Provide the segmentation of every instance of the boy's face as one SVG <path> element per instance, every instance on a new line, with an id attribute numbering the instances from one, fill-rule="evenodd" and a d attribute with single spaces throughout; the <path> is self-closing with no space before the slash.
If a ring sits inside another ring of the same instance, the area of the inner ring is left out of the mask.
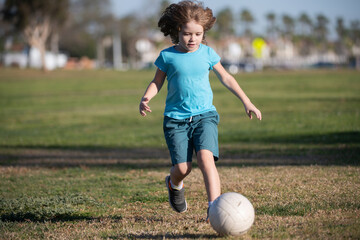
<path id="1" fill-rule="evenodd" d="M 182 26 L 182 27 L 179 33 L 179 50 L 183 52 L 193 52 L 197 50 L 203 39 L 204 31 L 202 26 L 194 21 L 191 21 Z"/>

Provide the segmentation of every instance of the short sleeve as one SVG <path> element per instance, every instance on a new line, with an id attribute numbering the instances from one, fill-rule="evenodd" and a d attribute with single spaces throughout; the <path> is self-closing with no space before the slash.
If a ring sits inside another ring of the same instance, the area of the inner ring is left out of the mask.
<path id="1" fill-rule="evenodd" d="M 161 52 L 157 59 L 156 58 L 155 64 L 160 70 L 166 73 L 168 68 L 167 64 L 166 64 L 163 52 Z"/>
<path id="2" fill-rule="evenodd" d="M 209 47 L 209 52 L 210 66 L 210 70 L 212 70 L 214 65 L 216 65 L 219 61 L 220 63 L 221 58 L 213 49 Z"/>

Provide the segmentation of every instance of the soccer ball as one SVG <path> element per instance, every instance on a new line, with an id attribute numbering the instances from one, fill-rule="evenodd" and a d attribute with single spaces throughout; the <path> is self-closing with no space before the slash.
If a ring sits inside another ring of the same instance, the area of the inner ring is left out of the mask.
<path id="1" fill-rule="evenodd" d="M 228 235 L 237 236 L 244 234 L 249 230 L 253 223 L 255 218 L 255 212 L 253 206 L 249 200 L 241 194 L 233 192 L 228 192 L 230 193 L 225 193 L 218 197 L 211 206 L 209 210 L 209 217 L 210 223 L 214 230 L 220 234 L 224 236 Z"/>

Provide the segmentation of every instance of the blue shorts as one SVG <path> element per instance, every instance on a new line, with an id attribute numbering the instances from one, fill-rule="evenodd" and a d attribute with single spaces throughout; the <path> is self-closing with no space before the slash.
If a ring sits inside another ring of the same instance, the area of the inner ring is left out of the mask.
<path id="1" fill-rule="evenodd" d="M 191 162 L 194 150 L 196 153 L 200 150 L 207 150 L 212 151 L 215 162 L 219 158 L 218 135 L 219 114 L 215 111 L 208 112 L 185 119 L 175 119 L 165 116 L 164 119 L 163 128 L 166 141 L 170 153 L 172 164 L 174 165 L 185 162 Z"/>

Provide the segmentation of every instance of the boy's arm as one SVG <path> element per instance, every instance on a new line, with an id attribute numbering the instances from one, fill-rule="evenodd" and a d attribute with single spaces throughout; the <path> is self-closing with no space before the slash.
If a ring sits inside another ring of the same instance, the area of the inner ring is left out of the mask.
<path id="1" fill-rule="evenodd" d="M 250 100 L 246 95 L 237 82 L 234 77 L 229 74 L 224 68 L 220 62 L 216 64 L 215 64 L 213 68 L 217 76 L 224 86 L 225 86 L 236 96 L 241 100 L 245 108 L 245 110 L 250 119 L 252 119 L 252 117 L 251 113 L 253 112 L 260 121 L 262 119 L 261 112 L 252 104 Z"/>
<path id="2" fill-rule="evenodd" d="M 151 81 L 146 90 L 141 100 L 139 107 L 139 111 L 142 116 L 146 116 L 146 112 L 151 112 L 151 110 L 149 106 L 148 105 L 149 102 L 160 90 L 161 89 L 166 77 L 166 73 L 162 71 L 159 69 L 157 69 L 154 79 Z"/>

